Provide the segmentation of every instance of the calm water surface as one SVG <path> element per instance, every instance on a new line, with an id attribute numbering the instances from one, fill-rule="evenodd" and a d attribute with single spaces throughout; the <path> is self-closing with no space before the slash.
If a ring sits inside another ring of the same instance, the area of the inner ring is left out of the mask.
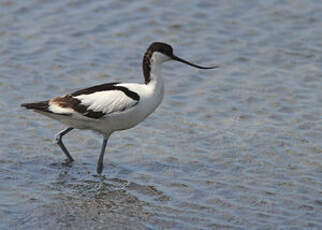
<path id="1" fill-rule="evenodd" d="M 317 0 L 217 1 L 147 1 L 110 1 L 70 0 L 48 1 L 38 0 L 22 1 L 0 0 L 0 221 L 0 229 L 322 229 L 322 2 Z M 64 155 L 53 142 L 54 134 L 63 128 L 62 124 L 20 108 L 20 103 L 41 100 L 97 84 L 112 81 L 142 82 L 141 61 L 146 48 L 153 41 L 164 41 L 173 45 L 177 55 L 203 65 L 219 64 L 221 69 L 210 71 L 197 70 L 178 63 L 168 63 L 164 65 L 163 77 L 166 82 L 166 95 L 160 108 L 140 125 L 128 131 L 116 133 L 110 139 L 105 160 L 104 178 L 94 175 L 102 138 L 89 131 L 73 131 L 64 140 L 76 160 L 71 167 L 64 165 Z"/>

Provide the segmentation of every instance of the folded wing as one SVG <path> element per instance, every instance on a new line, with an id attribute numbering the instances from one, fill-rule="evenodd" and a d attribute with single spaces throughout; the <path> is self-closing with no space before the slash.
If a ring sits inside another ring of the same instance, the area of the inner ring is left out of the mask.
<path id="1" fill-rule="evenodd" d="M 67 115 L 80 114 L 84 116 L 96 119 L 102 118 L 103 116 L 110 115 L 114 113 L 120 113 L 125 111 L 133 107 L 139 103 L 140 98 L 138 94 L 134 92 L 123 86 L 118 86 L 118 83 L 110 83 L 106 84 L 100 85 L 77 91 L 69 95 L 54 98 L 48 101 L 33 103 L 23 104 L 24 107 L 44 112 L 52 113 L 56 114 Z"/>

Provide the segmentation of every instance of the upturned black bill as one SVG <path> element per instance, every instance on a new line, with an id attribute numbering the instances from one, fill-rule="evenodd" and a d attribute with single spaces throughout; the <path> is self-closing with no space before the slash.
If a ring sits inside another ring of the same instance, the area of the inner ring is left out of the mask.
<path id="1" fill-rule="evenodd" d="M 192 66 L 196 68 L 203 69 L 213 69 L 218 68 L 218 66 L 214 66 L 206 67 L 197 65 L 189 62 L 185 60 L 174 55 L 173 54 L 172 59 L 186 64 Z"/>

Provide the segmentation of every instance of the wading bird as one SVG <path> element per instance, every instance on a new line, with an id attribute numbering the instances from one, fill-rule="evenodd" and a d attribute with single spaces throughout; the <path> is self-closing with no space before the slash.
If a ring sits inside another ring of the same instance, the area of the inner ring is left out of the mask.
<path id="1" fill-rule="evenodd" d="M 56 97 L 49 100 L 32 103 L 27 103 L 20 105 L 28 109 L 31 109 L 38 113 L 59 121 L 67 126 L 67 128 L 58 133 L 55 140 L 67 157 L 67 162 L 73 161 L 72 157 L 62 141 L 62 137 L 73 129 L 86 129 L 95 131 L 103 135 L 103 141 L 97 165 L 97 173 L 101 175 L 103 168 L 103 160 L 107 142 L 111 134 L 116 131 L 125 130 L 134 127 L 142 121 L 154 111 L 160 104 L 163 98 L 164 92 L 164 84 L 160 76 L 161 64 L 167 61 L 174 60 L 201 69 L 214 69 L 218 66 L 205 67 L 194 64 L 187 61 L 174 55 L 172 47 L 166 43 L 154 42 L 148 48 L 144 56 L 142 65 L 145 82 L 144 84 L 115 82 L 98 85 L 80 90 L 66 95 Z"/>

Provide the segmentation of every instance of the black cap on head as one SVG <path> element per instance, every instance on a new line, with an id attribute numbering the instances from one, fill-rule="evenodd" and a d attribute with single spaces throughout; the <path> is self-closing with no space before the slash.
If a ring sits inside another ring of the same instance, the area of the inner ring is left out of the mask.
<path id="1" fill-rule="evenodd" d="M 173 56 L 173 48 L 169 45 L 165 43 L 159 42 L 155 42 L 153 43 L 149 46 L 148 51 L 152 52 L 151 53 L 155 52 L 159 52 L 168 56 L 171 57 Z"/>

